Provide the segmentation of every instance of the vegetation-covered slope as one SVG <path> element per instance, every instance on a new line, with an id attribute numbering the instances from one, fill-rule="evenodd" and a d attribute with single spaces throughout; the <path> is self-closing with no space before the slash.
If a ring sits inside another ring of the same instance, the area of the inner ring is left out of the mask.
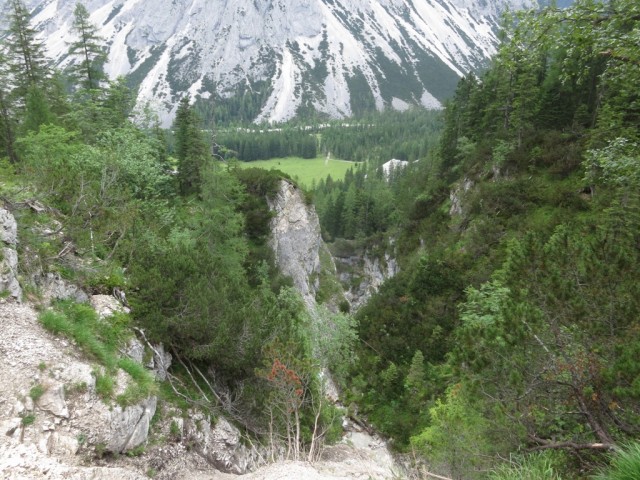
<path id="1" fill-rule="evenodd" d="M 640 18 L 637 2 L 623 0 L 605 3 L 577 2 L 567 10 L 551 8 L 507 19 L 504 44 L 486 74 L 464 78 L 446 109 L 439 151 L 395 176 L 378 211 L 393 209 L 396 223 L 370 227 L 371 209 L 346 208 L 349 180 L 322 191 L 322 196 L 343 200 L 321 211 L 326 234 L 352 238 L 365 237 L 384 227 L 394 239 L 402 270 L 359 313 L 361 348 L 347 391 L 376 427 L 393 438 L 398 448 L 422 453 L 433 468 L 456 478 L 480 478 L 511 452 L 562 451 L 559 469 L 577 476 L 602 459 L 593 453 L 615 448 L 637 438 L 640 427 L 639 394 L 639 258 L 638 174 L 640 170 L 639 117 L 640 48 L 637 40 Z M 353 197 L 376 190 L 382 181 L 368 174 Z M 355 221 L 335 223 L 355 213 Z"/>

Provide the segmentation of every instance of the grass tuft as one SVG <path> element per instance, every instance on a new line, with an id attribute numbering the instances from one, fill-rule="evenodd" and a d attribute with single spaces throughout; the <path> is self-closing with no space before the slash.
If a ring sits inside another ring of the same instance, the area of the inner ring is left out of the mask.
<path id="1" fill-rule="evenodd" d="M 28 426 L 34 423 L 36 419 L 36 417 L 34 413 L 30 413 L 22 417 L 21 422 L 24 427 Z"/>
<path id="2" fill-rule="evenodd" d="M 56 334 L 62 334 L 74 339 L 83 350 L 95 358 L 106 370 L 105 374 L 94 372 L 96 379 L 96 390 L 99 396 L 105 400 L 113 398 L 114 390 L 114 381 L 113 377 L 117 369 L 121 368 L 130 375 L 134 382 L 117 400 L 123 406 L 133 404 L 148 396 L 157 394 L 158 388 L 153 375 L 140 364 L 129 358 L 119 358 L 118 347 L 130 334 L 128 328 L 129 320 L 127 315 L 116 315 L 108 319 L 100 320 L 94 310 L 88 305 L 66 302 L 62 302 L 57 306 L 58 310 L 48 310 L 40 315 L 40 321 L 47 329 Z"/>
<path id="3" fill-rule="evenodd" d="M 93 371 L 94 375 L 96 379 L 95 386 L 96 392 L 103 400 L 107 400 L 113 398 L 114 388 L 114 381 L 112 377 L 108 374 L 103 375 L 96 371 Z"/>
<path id="4" fill-rule="evenodd" d="M 556 462 L 551 453 L 545 452 L 544 453 L 532 454 L 513 459 L 510 463 L 502 465 L 488 475 L 489 480 L 563 480 L 556 470 Z"/>
<path id="5" fill-rule="evenodd" d="M 612 456 L 610 466 L 594 477 L 594 480 L 636 480 L 640 479 L 640 443 L 634 443 L 624 447 Z"/>

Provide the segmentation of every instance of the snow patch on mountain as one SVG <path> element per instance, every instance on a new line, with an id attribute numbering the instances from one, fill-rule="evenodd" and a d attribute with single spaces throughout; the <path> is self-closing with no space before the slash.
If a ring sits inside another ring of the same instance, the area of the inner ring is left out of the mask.
<path id="1" fill-rule="evenodd" d="M 443 108 L 442 104 L 432 95 L 428 91 L 424 91 L 420 99 L 420 103 L 426 108 L 434 110 L 438 110 Z"/>

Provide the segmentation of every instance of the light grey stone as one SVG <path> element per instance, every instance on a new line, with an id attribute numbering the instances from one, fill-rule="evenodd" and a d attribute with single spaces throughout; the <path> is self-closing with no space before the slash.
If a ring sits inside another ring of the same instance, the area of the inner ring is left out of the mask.
<path id="1" fill-rule="evenodd" d="M 242 444 L 240 431 L 222 417 L 218 419 L 215 426 L 211 426 L 209 420 L 200 413 L 196 413 L 186 420 L 184 425 L 185 435 L 187 442 L 193 443 L 196 450 L 210 464 L 220 471 L 241 475 L 255 469 L 261 462 L 262 457 L 258 451 Z"/>
<path id="2" fill-rule="evenodd" d="M 384 261 L 376 257 L 371 256 L 367 251 L 360 255 L 354 255 L 346 257 L 336 257 L 334 260 L 343 271 L 339 274 L 339 279 L 345 288 L 345 296 L 351 306 L 353 312 L 365 304 L 372 295 L 376 293 L 384 282 L 398 273 L 399 269 L 396 259 L 389 253 L 385 253 L 384 257 Z"/>
<path id="3" fill-rule="evenodd" d="M 75 362 L 71 362 L 70 364 L 66 365 L 59 375 L 60 380 L 71 390 L 75 390 L 79 388 L 84 389 L 85 387 L 87 392 L 95 392 L 95 377 L 93 374 L 93 368 L 89 365 L 85 363 Z"/>
<path id="4" fill-rule="evenodd" d="M 119 406 L 114 407 L 109 416 L 109 427 L 106 442 L 106 449 L 111 452 L 120 453 L 133 449 L 145 443 L 148 437 L 150 422 L 155 412 L 157 405 L 157 397 L 149 397 L 149 398 L 137 405 L 130 406 L 123 408 Z"/>
<path id="5" fill-rule="evenodd" d="M 0 240 L 6 244 L 14 247 L 17 243 L 17 224 L 15 219 L 13 215 L 7 210 L 3 208 L 0 208 Z"/>
<path id="6" fill-rule="evenodd" d="M 449 212 L 450 216 L 458 216 L 464 214 L 463 205 L 463 200 L 464 194 L 472 188 L 474 184 L 472 180 L 465 178 L 454 187 L 450 192 L 450 200 L 451 204 Z"/>
<path id="7" fill-rule="evenodd" d="M 45 391 L 43 395 L 37 400 L 37 406 L 41 409 L 59 417 L 65 418 L 69 418 L 69 411 L 65 399 L 64 387 L 62 384 L 55 382 L 51 382 L 44 385 Z"/>
<path id="8" fill-rule="evenodd" d="M 154 346 L 153 360 L 153 365 L 152 367 L 157 380 L 161 381 L 165 381 L 167 379 L 168 371 L 171 365 L 172 357 L 170 353 L 166 352 L 163 345 L 159 343 L 159 345 Z"/>
<path id="9" fill-rule="evenodd" d="M 270 243 L 275 255 L 276 261 L 282 273 L 292 278 L 295 287 L 303 297 L 308 307 L 312 308 L 315 304 L 315 294 L 319 285 L 314 279 L 320 271 L 320 259 L 319 254 L 322 242 L 318 217 L 313 206 L 306 203 L 302 192 L 290 182 L 282 179 L 278 193 L 273 198 L 268 200 L 269 207 L 275 214 L 271 221 L 271 229 L 272 235 Z"/>
<path id="10" fill-rule="evenodd" d="M 104 319 L 117 313 L 129 313 L 129 309 L 125 307 L 114 297 L 110 295 L 91 295 L 90 302 L 92 306 L 97 313 L 100 319 Z"/>
<path id="11" fill-rule="evenodd" d="M 20 301 L 22 297 L 22 291 L 18 279 L 18 257 L 17 253 L 14 249 L 6 247 L 2 247 L 0 261 L 0 293 L 7 292 L 9 297 L 14 299 Z"/>
<path id="12" fill-rule="evenodd" d="M 81 289 L 77 286 L 60 277 L 60 275 L 56 273 L 47 273 L 47 274 L 36 279 L 37 284 L 41 287 L 42 293 L 44 298 L 49 301 L 56 300 L 71 300 L 80 303 L 85 303 L 89 302 L 89 296 Z"/>
<path id="13" fill-rule="evenodd" d="M 133 360 L 140 364 L 143 364 L 144 360 L 145 349 L 143 344 L 136 338 L 131 338 L 128 343 L 125 354 Z"/>

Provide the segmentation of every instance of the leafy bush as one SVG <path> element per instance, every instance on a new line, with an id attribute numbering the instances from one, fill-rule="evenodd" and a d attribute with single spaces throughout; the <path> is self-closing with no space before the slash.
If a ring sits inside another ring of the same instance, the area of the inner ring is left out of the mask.
<path id="1" fill-rule="evenodd" d="M 34 423 L 36 418 L 35 414 L 31 413 L 28 414 L 22 417 L 21 424 L 25 427 Z"/>

